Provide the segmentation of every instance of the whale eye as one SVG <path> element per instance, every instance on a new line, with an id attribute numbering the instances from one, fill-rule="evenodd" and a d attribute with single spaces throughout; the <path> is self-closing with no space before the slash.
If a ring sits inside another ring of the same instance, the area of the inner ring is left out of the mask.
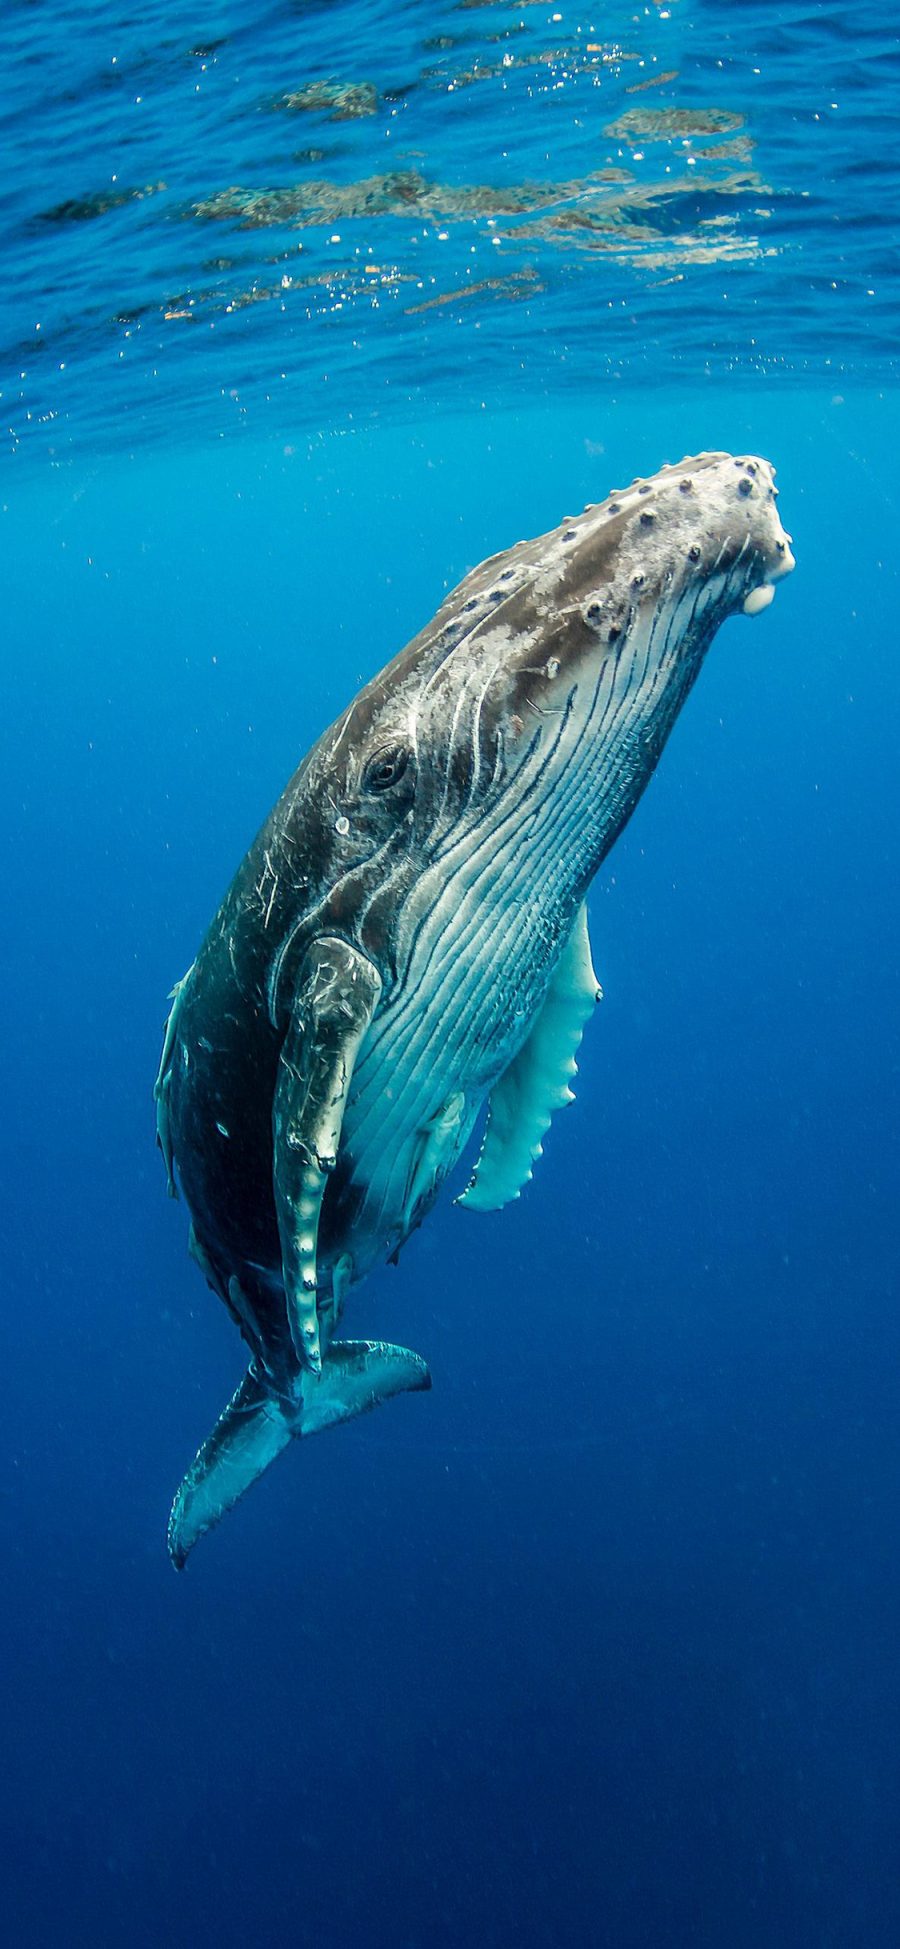
<path id="1" fill-rule="evenodd" d="M 401 780 L 406 772 L 410 757 L 409 749 L 402 745 L 385 745 L 368 760 L 363 777 L 363 787 L 368 792 L 378 794 L 389 790 Z"/>

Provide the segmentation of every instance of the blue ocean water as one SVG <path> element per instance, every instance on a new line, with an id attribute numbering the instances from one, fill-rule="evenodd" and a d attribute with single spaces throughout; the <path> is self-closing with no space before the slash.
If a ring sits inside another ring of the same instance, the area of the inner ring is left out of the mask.
<path id="1" fill-rule="evenodd" d="M 1 24 L 5 263 L 0 312 L 4 694 L 3 1334 L 0 1928 L 13 1945 L 316 1944 L 318 1949 L 892 1947 L 900 1938 L 898 1716 L 897 883 L 897 33 L 888 12 L 801 0 L 673 0 L 644 7 L 364 0 L 187 9 L 156 0 L 136 15 L 10 1 Z M 239 1336 L 186 1256 L 186 1212 L 167 1201 L 150 1100 L 168 996 L 260 821 L 315 735 L 475 562 L 640 473 L 708 446 L 769 456 L 799 566 L 764 617 L 725 625 L 646 796 L 591 891 L 591 931 L 606 998 L 584 1041 L 578 1089 L 522 1199 L 493 1218 L 460 1213 L 446 1196 L 400 1258 L 352 1295 L 348 1330 L 396 1339 L 428 1356 L 435 1389 L 289 1452 L 175 1578 L 165 1555 L 165 1515 L 181 1474 L 244 1370 Z"/>

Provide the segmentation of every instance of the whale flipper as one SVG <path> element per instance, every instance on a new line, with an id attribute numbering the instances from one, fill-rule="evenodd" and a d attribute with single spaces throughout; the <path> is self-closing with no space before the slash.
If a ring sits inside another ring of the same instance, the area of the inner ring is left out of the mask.
<path id="1" fill-rule="evenodd" d="M 187 1472 L 175 1498 L 168 1525 L 168 1548 L 175 1567 L 182 1569 L 192 1546 L 228 1511 L 293 1440 L 320 1431 L 367 1412 L 402 1391 L 424 1391 L 431 1387 L 430 1372 L 421 1357 L 405 1348 L 377 1341 L 336 1341 L 327 1349 L 320 1377 L 304 1371 L 295 1397 L 285 1400 L 272 1394 L 253 1364 Z"/>
<path id="2" fill-rule="evenodd" d="M 586 905 L 582 903 L 552 978 L 546 998 L 524 1045 L 491 1092 L 486 1133 L 472 1179 L 456 1202 L 469 1210 L 492 1211 L 518 1197 L 524 1184 L 532 1178 L 532 1165 L 542 1152 L 542 1142 L 555 1110 L 573 1099 L 570 1078 L 577 1072 L 576 1055 L 586 1022 L 602 993 L 592 964 Z"/>
<path id="3" fill-rule="evenodd" d="M 319 1373 L 321 1358 L 316 1298 L 317 1279 L 316 1256 L 319 1217 L 327 1180 L 336 1163 L 346 1099 L 355 1060 L 378 1001 L 382 983 L 375 966 L 347 942 L 337 937 L 317 939 L 307 953 L 299 978 L 287 1034 L 280 1054 L 273 1108 L 274 1192 L 291 1337 L 299 1362 L 312 1373 Z"/>

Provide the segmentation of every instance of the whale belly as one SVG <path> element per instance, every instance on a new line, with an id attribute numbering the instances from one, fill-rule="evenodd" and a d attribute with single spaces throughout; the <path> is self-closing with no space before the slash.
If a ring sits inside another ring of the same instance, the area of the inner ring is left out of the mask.
<path id="1" fill-rule="evenodd" d="M 466 1145 L 485 1099 L 524 1041 L 547 988 L 560 943 L 522 906 L 514 902 L 506 913 L 489 913 L 475 941 L 468 940 L 464 913 L 441 935 L 439 915 L 422 932 L 404 980 L 374 1021 L 355 1072 L 343 1128 L 340 1187 L 336 1184 L 328 1231 L 353 1258 L 354 1278 L 396 1249 L 429 1208 Z"/>

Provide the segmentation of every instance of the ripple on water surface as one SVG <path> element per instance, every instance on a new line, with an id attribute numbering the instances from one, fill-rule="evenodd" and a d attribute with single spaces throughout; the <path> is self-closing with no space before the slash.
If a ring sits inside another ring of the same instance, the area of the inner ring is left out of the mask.
<path id="1" fill-rule="evenodd" d="M 898 278 L 893 226 L 900 158 L 892 133 L 900 42 L 876 13 L 854 15 L 852 36 L 841 5 L 683 0 L 629 7 L 434 0 L 312 0 L 228 9 L 228 33 L 189 42 L 179 9 L 152 3 L 128 25 L 102 5 L 85 17 L 59 0 L 37 9 L 14 3 L 6 15 L 2 123 L 12 162 L 2 194 L 8 249 L 2 349 L 4 423 L 14 444 L 130 441 L 192 429 L 218 435 L 245 421 L 279 430 L 348 425 L 373 414 L 515 400 L 518 394 L 636 376 L 833 372 L 883 378 L 892 369 Z"/>

